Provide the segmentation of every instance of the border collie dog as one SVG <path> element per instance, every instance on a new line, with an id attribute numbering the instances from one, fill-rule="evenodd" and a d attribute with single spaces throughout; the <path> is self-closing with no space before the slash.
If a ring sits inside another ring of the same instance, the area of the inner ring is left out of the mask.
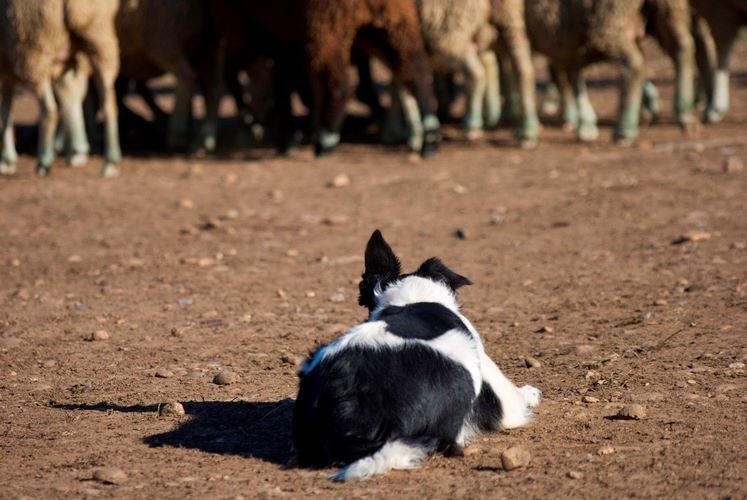
<path id="1" fill-rule="evenodd" d="M 517 388 L 486 354 L 478 332 L 460 312 L 455 293 L 462 286 L 471 284 L 470 280 L 452 271 L 436 258 L 427 259 L 414 273 L 401 274 L 400 262 L 377 229 L 369 240 L 365 253 L 365 268 L 360 285 L 359 303 L 369 309 L 369 319 L 338 339 L 318 349 L 305 360 L 299 371 L 300 387 L 294 409 L 293 439 L 299 465 L 308 467 L 345 466 L 329 478 L 335 480 L 363 479 L 395 469 L 417 468 L 432 452 L 440 452 L 447 456 L 460 456 L 465 442 L 482 431 L 513 428 L 527 424 L 532 418 L 531 408 L 539 404 L 542 392 L 528 385 Z"/>

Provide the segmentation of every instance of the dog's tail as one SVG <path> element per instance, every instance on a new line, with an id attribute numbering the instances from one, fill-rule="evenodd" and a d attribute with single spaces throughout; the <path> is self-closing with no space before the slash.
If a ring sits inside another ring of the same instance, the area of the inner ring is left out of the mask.
<path id="1" fill-rule="evenodd" d="M 411 469 L 418 468 L 435 448 L 430 440 L 426 442 L 407 442 L 400 440 L 394 440 L 387 443 L 376 452 L 371 455 L 361 458 L 328 477 L 332 481 L 347 481 L 357 479 L 366 479 L 375 475 L 382 474 L 394 469 Z"/>

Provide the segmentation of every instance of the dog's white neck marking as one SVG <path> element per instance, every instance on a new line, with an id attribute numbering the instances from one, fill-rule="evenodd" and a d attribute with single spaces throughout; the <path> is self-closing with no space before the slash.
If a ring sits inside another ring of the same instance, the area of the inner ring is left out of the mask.
<path id="1" fill-rule="evenodd" d="M 384 308 L 391 306 L 404 306 L 415 303 L 424 302 L 439 303 L 455 313 L 459 313 L 459 307 L 454 292 L 444 283 L 417 276 L 409 276 L 391 284 L 383 291 L 378 286 L 374 292 L 374 297 L 377 307 L 371 312 L 369 320 L 373 321 L 377 319 Z"/>

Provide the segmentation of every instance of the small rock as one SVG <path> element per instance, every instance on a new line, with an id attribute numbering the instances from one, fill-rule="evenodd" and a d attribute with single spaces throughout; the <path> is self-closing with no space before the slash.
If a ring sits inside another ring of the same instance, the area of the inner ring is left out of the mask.
<path id="1" fill-rule="evenodd" d="M 697 381 L 693 379 L 688 379 L 687 382 L 687 384 L 692 385 L 696 385 L 697 383 Z"/>
<path id="2" fill-rule="evenodd" d="M 333 215 L 326 217 L 321 221 L 323 225 L 333 226 L 346 225 L 349 221 L 349 217 L 342 214 Z"/>
<path id="3" fill-rule="evenodd" d="M 595 397 L 591 396 L 586 396 L 586 395 L 582 397 L 582 402 L 587 403 L 598 403 L 599 401 L 599 399 Z"/>
<path id="4" fill-rule="evenodd" d="M 127 480 L 127 475 L 121 469 L 113 467 L 102 467 L 93 471 L 93 479 L 102 483 L 116 485 L 121 484 Z"/>
<path id="5" fill-rule="evenodd" d="M 526 356 L 524 359 L 525 364 L 527 368 L 539 368 L 543 365 L 540 361 L 535 358 L 530 356 Z"/>
<path id="6" fill-rule="evenodd" d="M 42 365 L 45 368 L 52 368 L 56 366 L 57 366 L 57 362 L 54 360 L 47 360 L 43 362 Z"/>
<path id="7" fill-rule="evenodd" d="M 219 373 L 213 378 L 213 383 L 217 385 L 229 385 L 234 383 L 239 380 L 238 376 L 234 373 L 228 370 L 224 370 Z"/>
<path id="8" fill-rule="evenodd" d="M 198 267 L 203 267 L 201 268 L 209 267 L 213 266 L 215 263 L 215 259 L 209 257 L 205 257 L 197 260 L 197 263 Z"/>
<path id="9" fill-rule="evenodd" d="M 183 198 L 179 200 L 178 205 L 178 206 L 182 208 L 189 209 L 194 208 L 195 204 L 194 203 L 191 199 L 187 198 Z"/>
<path id="10" fill-rule="evenodd" d="M 345 301 L 345 296 L 343 292 L 341 291 L 337 291 L 333 293 L 329 296 L 329 301 L 335 303 L 340 303 Z"/>
<path id="11" fill-rule="evenodd" d="M 508 471 L 528 465 L 531 457 L 530 452 L 518 446 L 507 448 L 501 455 L 501 461 L 504 469 Z"/>
<path id="12" fill-rule="evenodd" d="M 174 376 L 174 374 L 172 371 L 165 368 L 158 368 L 155 372 L 155 377 L 160 378 L 170 378 Z"/>
<path id="13" fill-rule="evenodd" d="M 616 419 L 631 420 L 639 420 L 643 419 L 646 415 L 646 408 L 639 404 L 628 404 L 621 408 L 616 415 Z"/>
<path id="14" fill-rule="evenodd" d="M 178 304 L 184 306 L 188 305 L 192 305 L 194 302 L 195 301 L 191 298 L 189 297 L 183 297 L 179 299 L 178 300 Z"/>
<path id="15" fill-rule="evenodd" d="M 591 354 L 595 349 L 595 347 L 591 345 L 587 344 L 580 344 L 575 347 L 575 351 L 577 355 L 585 356 Z"/>
<path id="16" fill-rule="evenodd" d="M 668 301 L 665 299 L 658 299 L 653 302 L 654 307 L 655 306 L 663 306 L 668 304 Z"/>
<path id="17" fill-rule="evenodd" d="M 185 415 L 185 410 L 183 405 L 179 402 L 168 402 L 163 404 L 159 408 L 159 416 L 166 417 L 180 417 Z"/>
<path id="18" fill-rule="evenodd" d="M 280 298 L 285 298 L 287 294 L 283 289 L 277 289 L 276 292 L 277 297 Z"/>
<path id="19" fill-rule="evenodd" d="M 746 369 L 745 368 L 745 363 L 741 362 L 735 362 L 728 365 L 728 368 L 732 370 L 738 371 Z"/>
<path id="20" fill-rule="evenodd" d="M 468 236 L 467 230 L 463 228 L 457 228 L 454 233 L 455 237 L 460 240 L 466 240 Z"/>
<path id="21" fill-rule="evenodd" d="M 294 249 L 289 249 L 286 251 L 286 255 L 289 257 L 294 258 L 299 256 L 300 254 L 300 252 L 298 250 Z"/>
<path id="22" fill-rule="evenodd" d="M 101 341 L 109 339 L 110 337 L 109 333 L 104 330 L 97 330 L 85 337 L 85 340 L 90 341 Z"/>
<path id="23" fill-rule="evenodd" d="M 460 195 L 468 193 L 468 189 L 464 186 L 460 184 L 456 184 L 453 188 L 453 192 Z"/>
<path id="24" fill-rule="evenodd" d="M 238 210 L 234 209 L 228 209 L 224 214 L 220 216 L 221 219 L 228 220 L 234 220 L 238 218 L 239 214 Z"/>
<path id="25" fill-rule="evenodd" d="M 546 326 L 542 326 L 534 331 L 536 332 L 534 333 L 546 333 L 550 334 L 554 332 L 554 328 L 550 326 L 548 326 L 544 325 Z"/>
<path id="26" fill-rule="evenodd" d="M 571 479 L 581 479 L 583 478 L 583 474 L 581 472 L 572 470 L 567 473 L 567 477 Z"/>
<path id="27" fill-rule="evenodd" d="M 79 263 L 82 261 L 82 257 L 79 255 L 76 254 L 69 256 L 68 261 L 70 263 Z"/>
<path id="28" fill-rule="evenodd" d="M 616 451 L 615 450 L 612 446 L 608 445 L 599 449 L 597 453 L 600 455 L 608 455 L 612 454 Z"/>
<path id="29" fill-rule="evenodd" d="M 588 370 L 584 376 L 585 380 L 592 382 L 595 382 L 600 380 L 602 375 L 598 372 L 594 370 Z"/>
<path id="30" fill-rule="evenodd" d="M 745 169 L 744 163 L 741 158 L 734 156 L 730 156 L 725 159 L 723 163 L 722 168 L 725 173 L 736 173 L 741 172 Z"/>
<path id="31" fill-rule="evenodd" d="M 677 245 L 683 244 L 689 242 L 696 242 L 703 241 L 707 240 L 711 238 L 711 234 L 709 232 L 701 231 L 691 231 L 684 233 L 671 242 L 672 244 Z"/>
<path id="32" fill-rule="evenodd" d="M 351 180 L 347 174 L 342 173 L 337 175 L 328 183 L 328 187 L 339 188 L 346 187 L 351 184 Z"/>
<path id="33" fill-rule="evenodd" d="M 743 250 L 747 249 L 747 243 L 739 241 L 735 242 L 730 243 L 730 248 L 733 249 L 739 250 Z"/>

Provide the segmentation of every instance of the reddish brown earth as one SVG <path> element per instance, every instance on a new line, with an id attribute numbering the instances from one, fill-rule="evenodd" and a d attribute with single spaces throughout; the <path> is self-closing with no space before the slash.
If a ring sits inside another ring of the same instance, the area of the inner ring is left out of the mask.
<path id="1" fill-rule="evenodd" d="M 333 157 L 313 161 L 307 148 L 294 159 L 243 160 L 126 158 L 120 179 L 100 180 L 96 166 L 74 171 L 59 163 L 50 179 L 35 178 L 30 156 L 21 159 L 18 175 L 0 182 L 0 498 L 38 498 L 100 496 L 148 498 L 217 497 L 223 498 L 308 497 L 647 497 L 744 498 L 747 494 L 747 378 L 747 172 L 738 165 L 747 161 L 747 57 L 743 43 L 736 60 L 731 112 L 724 123 L 705 127 L 697 138 L 684 138 L 671 116 L 671 64 L 656 59 L 667 111 L 660 124 L 643 129 L 637 145 L 624 150 L 610 144 L 608 125 L 598 145 L 583 146 L 550 124 L 537 150 L 516 149 L 507 129 L 492 133 L 479 145 L 448 141 L 438 156 L 420 163 L 408 160 L 407 153 L 373 145 L 343 145 Z M 516 383 L 541 387 L 545 397 L 531 426 L 478 438 L 463 458 L 434 457 L 419 471 L 399 471 L 361 483 L 335 484 L 324 479 L 329 471 L 286 469 L 296 364 L 310 348 L 332 339 L 364 317 L 356 297 L 364 244 L 373 228 L 381 228 L 409 270 L 434 254 L 476 283 L 461 293 L 464 312 L 481 332 L 489 353 Z M 517 444 L 532 453 L 530 465 L 508 472 L 501 470 L 500 452 Z M 613 117 L 617 91 L 607 86 L 591 88 L 600 116 Z M 102 466 L 120 468 L 128 478 L 113 486 L 92 479 L 94 470 Z M 624 404 L 641 403 L 648 413 L 641 421 L 610 420 Z M 171 400 L 184 403 L 185 417 L 158 417 L 158 406 Z M 213 376 L 227 368 L 240 378 L 227 387 L 213 384 Z M 340 172 L 349 175 L 351 185 L 334 189 L 327 185 Z M 84 340 L 99 329 L 109 333 L 108 340 Z M 526 368 L 525 355 L 539 359 L 541 367 Z M 672 244 L 683 234 L 695 231 L 695 240 Z"/>

